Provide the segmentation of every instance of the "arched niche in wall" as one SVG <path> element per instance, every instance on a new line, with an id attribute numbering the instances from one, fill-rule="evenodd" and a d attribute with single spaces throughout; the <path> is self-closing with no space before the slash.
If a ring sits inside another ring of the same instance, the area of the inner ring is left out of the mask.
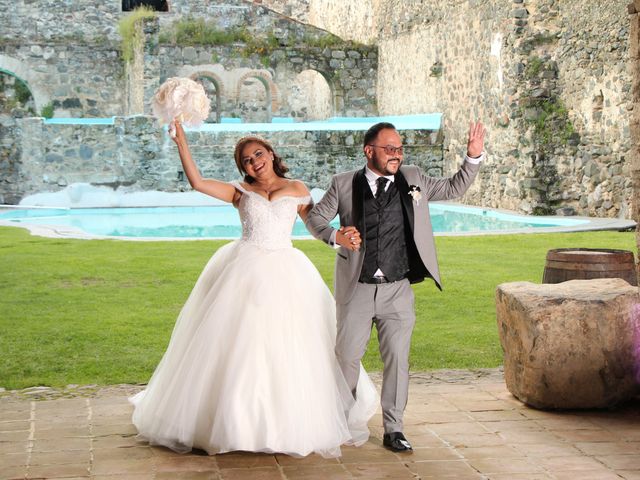
<path id="1" fill-rule="evenodd" d="M 268 72 L 256 71 L 244 74 L 238 81 L 237 94 L 237 114 L 245 123 L 256 122 L 262 122 L 266 123 L 271 122 L 273 112 L 277 110 L 278 106 L 278 100 L 277 89 Z"/>
<path id="2" fill-rule="evenodd" d="M 334 104 L 332 88 L 326 78 L 320 71 L 309 69 L 301 72 L 296 76 L 289 92 L 289 104 L 291 111 L 291 116 L 300 121 L 323 120 L 333 116 L 334 114 Z"/>
<path id="3" fill-rule="evenodd" d="M 50 107 L 51 102 L 51 98 L 50 94 L 44 86 L 46 82 L 42 81 L 39 74 L 25 62 L 9 56 L 0 54 L 0 74 L 5 74 L 18 79 L 10 81 L 19 81 L 27 87 L 33 98 L 34 110 L 38 116 L 44 107 Z"/>
<path id="4" fill-rule="evenodd" d="M 32 92 L 27 83 L 12 73 L 0 68 L 0 113 L 10 114 L 14 116 L 36 116 L 40 113 L 36 111 L 36 106 Z"/>
<path id="5" fill-rule="evenodd" d="M 217 75 L 211 72 L 199 72 L 191 75 L 191 79 L 202 84 L 211 102 L 211 112 L 205 123 L 220 123 L 222 111 L 223 82 Z"/>

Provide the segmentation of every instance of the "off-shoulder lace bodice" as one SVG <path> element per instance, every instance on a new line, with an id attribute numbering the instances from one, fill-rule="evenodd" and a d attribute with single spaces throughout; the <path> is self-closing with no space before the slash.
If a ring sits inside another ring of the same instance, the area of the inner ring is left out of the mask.
<path id="1" fill-rule="evenodd" d="M 275 249 L 292 247 L 291 233 L 297 214 L 298 205 L 311 203 L 311 197 L 284 196 L 271 201 L 257 193 L 246 190 L 237 182 L 233 182 L 234 186 L 243 193 L 238 206 L 239 213 L 242 225 L 242 240 L 256 245 L 266 249 Z"/>

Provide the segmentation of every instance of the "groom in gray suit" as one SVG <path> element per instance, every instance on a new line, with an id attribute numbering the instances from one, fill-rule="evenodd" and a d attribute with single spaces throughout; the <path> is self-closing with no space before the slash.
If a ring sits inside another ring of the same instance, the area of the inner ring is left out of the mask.
<path id="1" fill-rule="evenodd" d="M 403 414 L 408 398 L 410 341 L 415 322 L 414 297 L 410 284 L 432 278 L 440 290 L 441 285 L 428 206 L 428 200 L 447 200 L 462 196 L 474 180 L 484 156 L 483 151 L 485 130 L 480 122 L 470 125 L 466 157 L 458 172 L 450 178 L 427 177 L 417 166 L 403 166 L 403 149 L 401 137 L 391 123 L 377 123 L 365 133 L 363 150 L 368 162 L 364 168 L 335 175 L 329 189 L 308 215 L 305 225 L 312 234 L 337 249 L 335 276 L 335 294 L 337 309 L 337 329 L 336 354 L 344 375 L 355 397 L 360 362 L 369 341 L 372 325 L 376 325 L 384 368 L 381 398 L 384 429 L 383 445 L 392 451 L 401 452 L 411 451 L 412 447 L 403 434 Z M 337 231 L 328 224 L 338 214 L 341 226 Z"/>

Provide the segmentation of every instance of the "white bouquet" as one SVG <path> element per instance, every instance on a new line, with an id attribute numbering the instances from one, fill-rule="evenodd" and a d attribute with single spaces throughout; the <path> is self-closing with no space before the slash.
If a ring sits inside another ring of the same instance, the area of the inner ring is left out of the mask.
<path id="1" fill-rule="evenodd" d="M 177 77 L 173 77 L 166 80 L 158 89 L 152 99 L 152 108 L 154 116 L 163 124 L 169 124 L 176 119 L 188 126 L 193 127 L 198 126 L 208 117 L 210 110 L 210 101 L 206 94 L 202 85 L 188 78 Z"/>

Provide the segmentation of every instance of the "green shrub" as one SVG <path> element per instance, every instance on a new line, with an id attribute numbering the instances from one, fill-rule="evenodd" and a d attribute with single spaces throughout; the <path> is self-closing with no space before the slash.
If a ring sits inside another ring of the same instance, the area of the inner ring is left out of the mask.
<path id="1" fill-rule="evenodd" d="M 49 103 L 42 107 L 40 116 L 49 119 L 49 118 L 53 118 L 54 114 L 54 108 L 53 103 Z"/>
<path id="2" fill-rule="evenodd" d="M 159 39 L 161 43 L 172 43 L 183 46 L 190 45 L 208 45 L 213 46 L 226 45 L 238 42 L 249 42 L 250 36 L 246 28 L 235 27 L 230 29 L 222 30 L 201 18 L 195 19 L 190 17 L 178 21 L 173 24 L 170 30 L 161 33 Z"/>
<path id="3" fill-rule="evenodd" d="M 526 77 L 529 78 L 537 77 L 542 69 L 544 62 L 538 56 L 530 58 L 526 68 L 525 73 Z"/>
<path id="4" fill-rule="evenodd" d="M 153 18 L 157 15 L 149 6 L 139 6 L 130 13 L 121 19 L 118 26 L 122 41 L 121 45 L 123 60 L 126 62 L 130 62 L 133 57 L 134 45 L 136 40 L 135 35 L 135 26 L 140 20 L 148 18 Z"/>
<path id="5" fill-rule="evenodd" d="M 318 36 L 304 35 L 302 42 L 305 46 L 310 47 L 316 47 L 321 49 L 334 47 L 339 46 L 343 47 L 347 42 L 335 35 L 329 34 Z"/>
<path id="6" fill-rule="evenodd" d="M 32 98 L 32 94 L 28 87 L 25 83 L 18 79 L 16 79 L 14 86 L 15 95 L 17 100 L 20 104 L 25 104 Z"/>
<path id="7" fill-rule="evenodd" d="M 243 51 L 243 56 L 247 57 L 253 54 L 257 54 L 261 56 L 261 61 L 263 64 L 268 63 L 269 57 L 273 51 L 280 47 L 279 40 L 271 32 L 266 38 L 263 38 L 248 36 L 247 40 L 245 41 L 246 45 Z"/>

